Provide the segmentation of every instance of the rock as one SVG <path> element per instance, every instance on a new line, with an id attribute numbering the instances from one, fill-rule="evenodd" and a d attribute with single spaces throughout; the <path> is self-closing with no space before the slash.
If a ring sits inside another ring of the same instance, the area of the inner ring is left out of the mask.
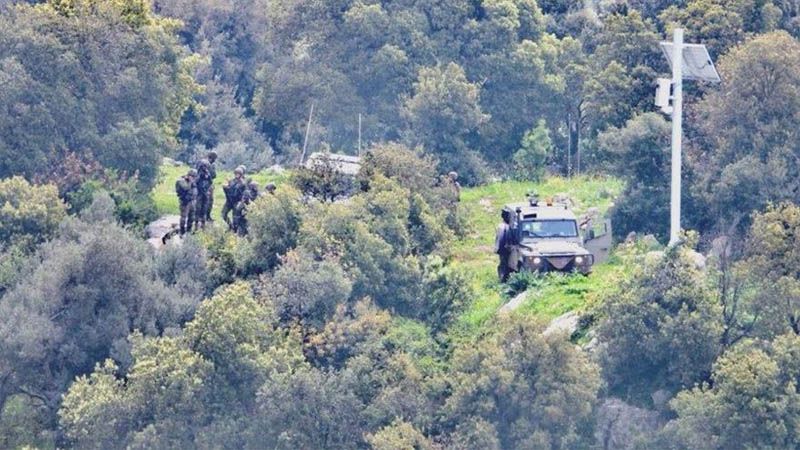
<path id="1" fill-rule="evenodd" d="M 594 353 L 598 349 L 599 345 L 599 340 L 597 336 L 597 333 L 595 329 L 591 329 L 586 333 L 585 337 L 586 343 L 581 346 L 584 351 L 588 353 Z"/>
<path id="2" fill-rule="evenodd" d="M 524 291 L 516 296 L 510 301 L 501 307 L 499 311 L 501 313 L 509 313 L 513 311 L 519 307 L 528 297 L 530 291 Z"/>
<path id="3" fill-rule="evenodd" d="M 651 398 L 654 406 L 657 410 L 662 411 L 667 409 L 668 403 L 672 396 L 668 391 L 662 389 L 656 391 L 651 394 Z"/>
<path id="4" fill-rule="evenodd" d="M 181 162 L 179 162 L 173 159 L 168 157 L 164 157 L 163 159 L 162 157 L 162 164 L 171 166 L 175 167 L 179 167 L 185 165 Z"/>
<path id="5" fill-rule="evenodd" d="M 598 448 L 606 450 L 625 450 L 637 448 L 637 441 L 645 437 L 652 436 L 662 428 L 665 422 L 658 412 L 640 408 L 630 405 L 617 398 L 608 398 L 597 409 L 595 436 Z"/>
<path id="6" fill-rule="evenodd" d="M 656 249 L 661 247 L 661 245 L 658 241 L 656 237 L 652 235 L 646 235 L 640 238 L 640 242 L 648 249 Z"/>
<path id="7" fill-rule="evenodd" d="M 162 238 L 169 232 L 174 229 L 179 227 L 180 221 L 180 215 L 166 215 L 152 222 L 145 227 L 145 230 L 148 241 L 154 248 L 159 249 L 163 247 Z"/>
<path id="8" fill-rule="evenodd" d="M 701 271 L 705 271 L 707 265 L 707 261 L 705 256 L 700 253 L 695 251 L 690 251 L 689 255 L 692 259 L 696 268 Z"/>
<path id="9" fill-rule="evenodd" d="M 578 329 L 579 315 L 574 312 L 569 312 L 552 320 L 543 333 L 544 335 L 548 335 L 558 333 L 564 333 L 570 336 Z"/>
<path id="10" fill-rule="evenodd" d="M 635 231 L 631 231 L 627 236 L 625 239 L 625 243 L 628 244 L 633 244 L 636 242 L 637 238 L 637 234 Z"/>
<path id="11" fill-rule="evenodd" d="M 286 170 L 282 165 L 276 164 L 267 169 L 267 171 L 280 175 L 286 172 Z"/>

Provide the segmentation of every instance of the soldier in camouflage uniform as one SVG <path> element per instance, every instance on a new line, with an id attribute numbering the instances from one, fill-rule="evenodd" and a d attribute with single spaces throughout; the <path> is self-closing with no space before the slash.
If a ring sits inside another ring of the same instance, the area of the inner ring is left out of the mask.
<path id="1" fill-rule="evenodd" d="M 195 203 L 197 196 L 197 188 L 195 182 L 198 172 L 194 169 L 190 169 L 187 174 L 176 181 L 175 189 L 179 200 L 180 210 L 180 219 L 179 232 L 182 237 L 187 232 L 191 232 L 194 220 L 195 208 Z"/>
<path id="2" fill-rule="evenodd" d="M 248 232 L 247 209 L 251 201 L 251 190 L 245 190 L 240 201 L 235 205 L 233 213 L 233 231 L 242 236 L 246 236 Z"/>
<path id="3" fill-rule="evenodd" d="M 195 222 L 195 228 L 200 229 L 204 228 L 212 204 L 213 188 L 213 177 L 216 175 L 212 173 L 213 169 L 210 161 L 205 159 L 198 162 L 195 169 L 197 172 L 196 184 L 198 193 L 196 201 Z"/>
<path id="4" fill-rule="evenodd" d="M 259 186 L 257 182 L 251 179 L 249 179 L 247 183 L 247 189 L 249 192 L 251 201 L 257 199 L 260 194 Z"/>
<path id="5" fill-rule="evenodd" d="M 243 193 L 248 189 L 244 180 L 244 169 L 240 166 L 234 170 L 234 178 L 228 181 L 223 187 L 226 200 L 222 210 L 222 217 L 226 224 L 233 230 L 233 226 L 229 218 L 229 214 L 241 200 Z"/>
<path id="6" fill-rule="evenodd" d="M 207 158 L 209 162 L 209 166 L 211 182 L 209 186 L 209 191 L 206 208 L 206 222 L 210 222 L 213 221 L 211 214 L 213 207 L 213 202 L 214 198 L 213 193 L 213 183 L 216 176 L 216 170 L 215 163 L 218 157 L 217 153 L 214 151 L 209 151 Z"/>

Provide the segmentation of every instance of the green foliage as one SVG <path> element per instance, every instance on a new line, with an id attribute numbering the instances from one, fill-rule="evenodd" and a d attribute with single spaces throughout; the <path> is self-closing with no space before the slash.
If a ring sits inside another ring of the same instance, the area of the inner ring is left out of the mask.
<path id="1" fill-rule="evenodd" d="M 710 151 L 700 162 L 703 169 L 695 187 L 703 203 L 704 218 L 711 224 L 726 228 L 747 218 L 752 210 L 761 210 L 771 201 L 796 201 L 797 162 L 793 143 L 797 141 L 795 122 L 800 114 L 800 98 L 797 80 L 800 75 L 799 43 L 785 32 L 776 32 L 757 37 L 732 50 L 719 60 L 719 71 L 726 81 L 719 90 L 708 94 L 701 104 L 703 131 L 709 136 L 706 145 Z"/>
<path id="2" fill-rule="evenodd" d="M 640 399 L 661 388 L 672 392 L 708 379 L 713 361 L 721 351 L 722 321 L 722 309 L 712 294 L 704 274 L 697 266 L 690 249 L 679 246 L 670 249 L 664 254 L 650 254 L 644 259 L 642 269 L 607 300 L 602 309 L 604 318 L 598 331 L 599 337 L 606 345 L 600 356 L 606 379 L 612 391 Z"/>
<path id="3" fill-rule="evenodd" d="M 619 238 L 623 238 L 632 231 L 654 234 L 663 238 L 668 234 L 667 228 L 669 213 L 670 140 L 670 125 L 657 113 L 646 113 L 637 116 L 626 123 L 623 129 L 611 128 L 598 137 L 599 147 L 619 175 L 627 182 L 626 189 L 612 211 L 615 235 Z"/>
<path id="4" fill-rule="evenodd" d="M 456 350 L 453 356 L 452 395 L 447 399 L 446 408 L 450 420 L 459 423 L 468 423 L 476 418 L 483 418 L 487 423 L 473 423 L 484 430 L 474 430 L 471 437 L 461 430 L 459 439 L 490 443 L 497 438 L 501 448 L 576 448 L 589 442 L 590 416 L 600 384 L 599 368 L 561 336 L 542 336 L 540 327 L 527 321 L 498 322 L 499 330 L 495 335 L 485 337 L 482 341 Z M 494 427 L 496 434 L 486 429 L 488 424 Z"/>
<path id="5" fill-rule="evenodd" d="M 293 189 L 282 187 L 272 195 L 265 195 L 258 198 L 248 209 L 248 237 L 242 248 L 242 253 L 236 264 L 244 274 L 260 273 L 274 268 L 279 262 L 279 256 L 296 246 L 301 223 L 301 213 L 306 206 L 299 203 L 300 194 Z"/>
<path id="6" fill-rule="evenodd" d="M 7 43 L 0 52 L 0 77 L 3 87 L 0 93 L 0 125 L 5 131 L 0 143 L 0 176 L 19 174 L 46 180 L 59 169 L 68 154 L 75 153 L 82 161 L 90 161 L 137 178 L 147 187 L 155 182 L 160 155 L 174 142 L 180 117 L 188 106 L 196 87 L 190 75 L 191 61 L 181 49 L 173 33 L 173 22 L 159 19 L 151 13 L 149 3 L 138 0 L 121 0 L 112 2 L 76 1 L 55 1 L 35 6 L 22 6 L 4 9 L 0 19 L 0 39 Z"/>
<path id="7" fill-rule="evenodd" d="M 798 256 L 800 225 L 800 207 L 793 204 L 770 205 L 765 212 L 754 215 L 746 246 L 746 254 L 744 260 L 740 262 L 741 268 L 749 275 L 748 279 L 756 288 L 757 292 L 755 302 L 763 313 L 756 316 L 768 336 L 790 331 L 800 335 L 800 273 L 795 262 Z"/>
<path id="8" fill-rule="evenodd" d="M 390 425 L 383 428 L 376 433 L 367 436 L 367 440 L 373 450 L 428 450 L 434 448 L 432 443 L 421 433 L 410 424 L 402 420 L 398 420 Z"/>
<path id="9" fill-rule="evenodd" d="M 54 185 L 32 185 L 20 176 L 7 179 L 0 180 L 0 243 L 6 245 L 18 241 L 42 242 L 52 237 L 58 226 L 66 215 L 66 208 L 58 196 L 58 191 Z"/>
<path id="10" fill-rule="evenodd" d="M 515 164 L 516 177 L 521 180 L 536 181 L 540 181 L 544 174 L 545 163 L 553 151 L 553 145 L 549 135 L 549 132 L 544 121 L 540 120 L 536 127 L 525 134 L 523 137 L 520 148 L 514 155 L 513 159 Z"/>
<path id="11" fill-rule="evenodd" d="M 10 394 L 21 393 L 40 400 L 53 414 L 60 403 L 61 395 L 75 376 L 89 372 L 96 363 L 112 355 L 120 360 L 128 360 L 125 339 L 135 328 L 149 335 L 156 335 L 175 328 L 192 316 L 198 299 L 185 296 L 167 285 L 158 278 L 150 246 L 107 219 L 90 225 L 74 220 L 67 221 L 56 238 L 39 249 L 34 260 L 28 266 L 30 271 L 0 298 L 0 311 L 7 319 L 0 324 L 1 345 L 0 356 L 3 384 L 0 394 L 0 404 Z"/>
<path id="12" fill-rule="evenodd" d="M 298 251 L 293 251 L 282 257 L 281 265 L 265 283 L 261 290 L 266 298 L 266 302 L 274 307 L 281 320 L 287 323 L 297 322 L 305 329 L 321 329 L 333 315 L 337 306 L 346 303 L 350 297 L 352 285 L 346 274 L 334 260 L 315 261 L 311 255 Z"/>
<path id="13" fill-rule="evenodd" d="M 745 342 L 726 353 L 714 365 L 712 382 L 681 393 L 670 404 L 677 414 L 677 418 L 670 422 L 665 429 L 664 439 L 671 444 L 670 448 L 689 448 L 702 450 L 721 449 L 741 450 L 755 448 L 792 449 L 800 445 L 800 429 L 796 423 L 800 414 L 800 394 L 797 389 L 797 383 L 800 378 L 797 362 L 800 339 L 794 334 L 781 336 L 771 343 Z"/>
<path id="14" fill-rule="evenodd" d="M 316 160 L 311 168 L 301 167 L 293 172 L 291 178 L 291 182 L 295 188 L 305 195 L 315 197 L 323 201 L 334 201 L 351 194 L 356 190 L 355 180 L 349 175 L 342 172 L 337 169 L 336 162 L 327 156 L 323 156 Z"/>

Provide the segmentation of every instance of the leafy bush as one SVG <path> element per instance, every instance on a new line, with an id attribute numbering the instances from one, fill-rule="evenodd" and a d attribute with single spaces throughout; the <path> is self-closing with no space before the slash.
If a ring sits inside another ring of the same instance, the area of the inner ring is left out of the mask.
<path id="1" fill-rule="evenodd" d="M 246 275 L 260 273 L 270 270 L 279 264 L 280 256 L 296 246 L 302 219 L 302 213 L 305 207 L 299 202 L 300 195 L 296 190 L 283 186 L 272 195 L 265 195 L 252 202 L 248 210 L 248 228 L 249 232 L 236 266 Z"/>
<path id="2" fill-rule="evenodd" d="M 15 177 L 8 179 L 0 180 L 0 244 L 8 244 L 16 240 L 29 239 L 35 242 L 41 242 L 51 237 L 60 223 L 66 215 L 66 210 L 65 206 L 58 196 L 57 188 L 53 185 L 32 185 L 21 177 Z"/>

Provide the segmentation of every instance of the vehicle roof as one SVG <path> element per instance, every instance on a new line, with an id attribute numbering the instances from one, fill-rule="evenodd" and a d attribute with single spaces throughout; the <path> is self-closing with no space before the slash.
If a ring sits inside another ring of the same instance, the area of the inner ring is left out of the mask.
<path id="1" fill-rule="evenodd" d="M 536 206 L 532 206 L 527 202 L 525 203 L 517 203 L 505 205 L 505 208 L 515 213 L 518 208 L 521 210 L 521 214 L 524 220 L 525 216 L 536 214 L 536 219 L 553 220 L 561 219 L 572 220 L 576 220 L 575 214 L 568 208 L 564 205 L 560 204 L 554 204 L 551 206 L 543 204 Z"/>

